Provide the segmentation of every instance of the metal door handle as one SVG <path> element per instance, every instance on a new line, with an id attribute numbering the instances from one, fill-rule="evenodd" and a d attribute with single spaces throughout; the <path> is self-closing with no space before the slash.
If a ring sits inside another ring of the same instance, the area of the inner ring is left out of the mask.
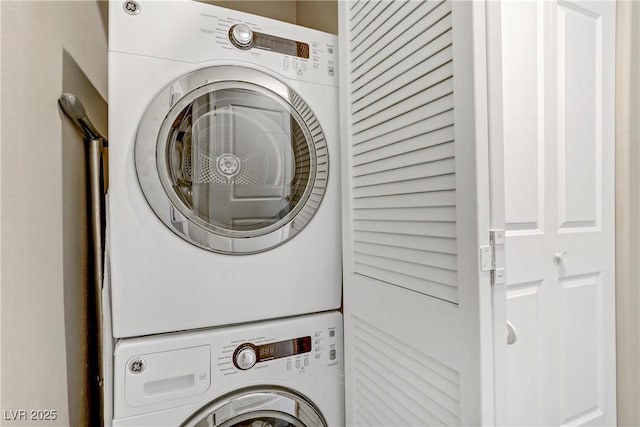
<path id="1" fill-rule="evenodd" d="M 513 345 L 517 340 L 517 332 L 515 328 L 511 322 L 507 321 L 507 345 Z"/>
<path id="2" fill-rule="evenodd" d="M 560 264 L 565 264 L 569 261 L 568 256 L 568 252 L 565 250 L 563 250 L 557 253 L 556 253 L 554 257 L 557 263 Z"/>

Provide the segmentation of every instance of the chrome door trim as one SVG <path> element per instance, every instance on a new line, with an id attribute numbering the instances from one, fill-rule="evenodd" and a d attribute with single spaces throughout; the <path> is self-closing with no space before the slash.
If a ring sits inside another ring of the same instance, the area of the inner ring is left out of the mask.
<path id="1" fill-rule="evenodd" d="M 252 417 L 259 417 L 272 416 L 287 420 L 298 427 L 327 427 L 327 423 L 317 407 L 305 397 L 291 390 L 276 386 L 265 387 L 259 386 L 244 389 L 225 395 L 203 407 L 182 423 L 180 427 L 194 427 L 207 418 L 212 416 L 216 427 L 224 427 L 231 426 L 236 422 L 246 420 Z M 282 409 L 288 406 L 293 409 L 288 410 Z"/>
<path id="2" fill-rule="evenodd" d="M 298 94 L 282 82 L 264 72 L 241 66 L 213 66 L 194 71 L 179 78 L 161 90 L 152 101 L 144 113 L 135 138 L 134 160 L 138 181 L 145 198 L 156 215 L 166 226 L 183 239 L 201 248 L 218 253 L 239 255 L 256 253 L 271 249 L 284 243 L 301 231 L 309 222 L 321 204 L 328 181 L 329 158 L 324 133 L 314 113 Z M 222 230 L 190 214 L 190 210 L 171 187 L 166 166 L 166 156 L 167 138 L 171 124 L 186 106 L 204 93 L 225 88 L 247 88 L 271 97 L 289 106 L 305 135 L 311 159 L 309 182 L 300 201 L 291 212 L 271 226 L 250 232 L 235 232 L 231 230 Z"/>

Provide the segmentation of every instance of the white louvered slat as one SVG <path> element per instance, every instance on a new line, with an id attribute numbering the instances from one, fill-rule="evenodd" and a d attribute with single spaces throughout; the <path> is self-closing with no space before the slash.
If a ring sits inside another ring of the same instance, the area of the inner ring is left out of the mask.
<path id="1" fill-rule="evenodd" d="M 423 87 L 411 88 L 415 93 L 409 90 L 397 92 L 390 95 L 375 105 L 370 105 L 367 111 L 362 111 L 362 114 L 354 114 L 353 131 L 357 133 L 370 128 L 389 119 L 424 106 L 424 99 L 428 99 L 436 101 L 453 93 L 453 83 L 451 78 L 452 72 L 452 64 L 448 63 L 428 74 L 421 82 Z"/>
<path id="2" fill-rule="evenodd" d="M 354 167 L 354 176 L 366 175 L 413 165 L 422 164 L 450 158 L 454 157 L 455 153 L 454 141 L 441 144 L 384 158 L 361 164 Z"/>
<path id="3" fill-rule="evenodd" d="M 383 137 L 387 134 L 395 131 L 399 131 L 404 128 L 440 115 L 445 113 L 453 109 L 453 96 L 447 94 L 447 96 L 433 100 L 427 98 L 423 98 L 423 105 L 403 112 L 401 104 L 395 111 L 391 111 L 389 115 L 396 114 L 389 118 L 383 122 L 378 122 L 370 127 L 353 134 L 354 140 L 354 144 L 365 142 L 375 138 Z"/>
<path id="4" fill-rule="evenodd" d="M 367 260 L 363 262 L 356 258 L 356 254 L 354 254 L 354 267 L 358 269 L 358 274 L 367 277 L 418 293 L 423 294 L 427 294 L 435 298 L 448 301 L 457 297 L 457 291 L 455 287 L 432 280 L 426 280 L 419 276 L 408 274 L 403 265 L 382 265 L 382 263 L 374 262 Z M 417 274 L 425 273 L 425 271 L 418 271 Z"/>
<path id="5" fill-rule="evenodd" d="M 386 257 L 367 255 L 368 254 L 355 253 L 354 258 L 355 262 L 375 268 L 383 269 L 392 272 L 420 279 L 425 277 L 429 277 L 430 281 L 425 281 L 424 286 L 428 286 L 428 282 L 434 282 L 440 285 L 455 288 L 457 277 L 455 271 L 446 270 L 413 263 Z M 423 293 L 419 288 L 413 288 Z"/>
<path id="6" fill-rule="evenodd" d="M 396 90 L 420 78 L 424 79 L 429 78 L 429 73 L 452 60 L 452 52 L 451 45 L 452 35 L 451 31 L 446 31 L 428 44 L 428 49 L 421 49 L 397 63 L 390 63 L 390 68 L 378 68 L 367 73 L 367 78 L 362 80 L 353 93 L 353 113 L 359 113 L 361 109 L 385 97 Z"/>
<path id="7" fill-rule="evenodd" d="M 488 284 L 488 275 L 480 272 L 477 249 L 485 229 L 489 198 L 483 179 L 487 177 L 483 140 L 486 98 L 475 99 L 486 79 L 483 74 L 484 36 L 483 4 L 445 0 L 383 0 L 363 5 L 361 0 L 357 4 L 339 3 L 341 40 L 340 50 L 341 118 L 343 193 L 346 424 L 362 426 L 411 425 L 491 425 L 491 401 L 483 398 L 490 375 L 479 377 L 477 361 L 491 361 L 491 355 L 479 354 L 491 316 L 478 317 L 479 286 Z"/>
<path id="8" fill-rule="evenodd" d="M 446 159 L 423 164 L 410 166 L 378 173 L 359 176 L 353 178 L 353 185 L 355 189 L 364 186 L 372 186 L 378 184 L 385 184 L 393 182 L 405 181 L 411 179 L 416 179 L 422 177 L 436 176 L 454 173 L 455 159 Z"/>
<path id="9" fill-rule="evenodd" d="M 360 26 L 360 31 L 364 25 L 365 28 L 369 22 L 367 19 L 375 9 L 381 5 L 384 2 L 380 0 L 368 0 L 364 2 L 364 6 L 354 14 L 352 18 L 352 22 L 351 31 L 353 32 L 357 31 Z"/>
<path id="10" fill-rule="evenodd" d="M 376 221 L 358 220 L 354 221 L 354 231 L 366 231 L 384 233 L 402 234 L 424 236 L 440 237 L 455 238 L 456 232 L 455 223 L 419 222 L 391 221 L 374 220 Z"/>
<path id="11" fill-rule="evenodd" d="M 431 2 L 414 2 L 420 5 L 420 9 L 416 9 L 381 37 L 376 39 L 374 38 L 353 51 L 352 68 L 352 82 L 355 88 L 360 87 L 356 83 L 365 74 L 365 70 L 369 70 L 378 63 L 392 54 L 396 51 L 404 48 L 406 52 L 411 52 L 410 47 L 415 51 L 420 45 L 412 44 L 411 40 L 420 40 L 421 44 L 424 43 L 425 39 L 417 36 L 422 33 L 429 30 L 433 23 L 437 22 L 438 18 L 421 21 L 421 18 L 428 18 L 432 11 L 438 10 L 438 6 Z"/>
<path id="12" fill-rule="evenodd" d="M 401 0 L 399 1 L 389 1 L 383 10 L 376 18 L 365 30 L 352 34 L 352 51 L 356 50 L 373 34 L 379 33 L 382 28 L 392 22 L 396 24 L 399 22 L 397 16 L 404 16 L 402 13 L 403 9 L 412 3 L 416 4 L 410 0 Z"/>
<path id="13" fill-rule="evenodd" d="M 395 208 L 381 209 L 359 209 L 353 211 L 353 220 L 368 220 L 423 221 L 434 221 L 455 222 L 456 216 L 456 212 L 455 207 L 431 207 L 427 208 L 405 208 L 399 209 Z"/>
<path id="14" fill-rule="evenodd" d="M 440 176 L 421 178 L 416 179 L 371 186 L 367 186 L 358 188 L 354 188 L 353 195 L 355 199 L 397 194 L 413 194 L 423 192 L 441 191 L 455 187 L 455 175 L 440 175 Z"/>
<path id="15" fill-rule="evenodd" d="M 375 271 L 382 275 L 381 280 L 410 288 L 426 294 L 456 302 L 455 244 L 456 238 L 455 143 L 454 124 L 451 6 L 447 1 L 406 2 L 386 3 L 382 1 L 363 6 L 351 18 L 351 84 L 352 186 L 353 230 L 356 234 L 369 237 L 369 241 L 356 244 L 354 251 L 355 271 L 370 275 Z M 415 242 L 413 247 L 401 247 L 406 238 L 431 238 L 428 251 Z M 382 235 L 386 237 L 386 244 L 380 241 Z M 442 249 L 436 246 L 448 242 Z M 388 244 L 391 237 L 396 245 Z"/>
<path id="16" fill-rule="evenodd" d="M 359 120 L 361 115 L 368 114 L 364 111 L 368 107 L 375 107 L 377 103 L 384 101 L 389 96 L 397 91 L 403 91 L 398 95 L 402 98 L 402 92 L 405 93 L 409 90 L 415 88 L 415 92 L 421 91 L 430 86 L 430 82 L 424 83 L 422 82 L 430 78 L 430 73 L 445 64 L 451 61 L 452 54 L 450 45 L 443 48 L 427 58 L 423 61 L 400 73 L 391 75 L 391 79 L 387 81 L 383 81 L 377 86 L 373 84 L 367 85 L 366 90 L 361 92 L 361 96 L 354 99 L 353 108 L 354 120 Z M 362 99 L 366 97 L 367 103 Z"/>
<path id="17" fill-rule="evenodd" d="M 456 280 L 456 274 L 446 270 L 438 269 L 382 257 L 378 257 L 355 253 L 354 258 L 355 265 L 359 266 L 363 275 L 373 278 L 423 294 L 427 292 L 433 297 L 448 301 L 451 296 L 456 294 L 455 286 L 451 285 L 451 282 Z M 423 274 L 429 274 L 434 280 L 422 280 Z"/>
<path id="18" fill-rule="evenodd" d="M 395 250 L 392 248 L 412 248 L 428 252 L 436 252 L 452 254 L 456 255 L 456 240 L 447 238 L 437 238 L 428 236 L 408 235 L 403 235 L 388 233 L 358 232 L 354 231 L 354 242 L 359 242 L 377 244 L 385 247 L 390 251 Z"/>
<path id="19" fill-rule="evenodd" d="M 404 260 L 412 263 L 435 267 L 450 270 L 455 270 L 457 260 L 455 255 L 438 253 L 433 252 L 429 253 L 425 253 L 424 251 L 406 248 L 398 248 L 392 252 L 394 259 Z M 358 253 L 366 254 L 375 256 L 386 257 L 390 257 L 390 251 L 385 246 L 366 243 L 356 243 L 353 250 Z"/>
<path id="20" fill-rule="evenodd" d="M 429 38 L 423 45 L 417 46 L 409 40 L 402 44 L 398 42 L 394 42 L 380 51 L 372 52 L 369 60 L 363 63 L 361 67 L 353 71 L 353 93 L 356 100 L 374 88 L 382 85 L 406 72 L 415 66 L 422 63 L 430 57 L 451 44 L 451 28 L 449 15 L 446 15 L 425 31 L 423 35 Z"/>
<path id="21" fill-rule="evenodd" d="M 375 151 L 382 147 L 400 143 L 415 138 L 422 140 L 423 136 L 449 126 L 453 126 L 453 111 L 449 110 L 444 112 L 417 122 L 408 126 L 397 130 L 384 133 L 368 140 L 353 144 L 353 155 L 358 155 L 367 152 Z"/>
<path id="22" fill-rule="evenodd" d="M 380 371 L 378 361 L 365 352 L 363 352 L 359 355 L 362 362 L 359 371 L 362 382 L 366 382 L 370 393 L 374 393 L 379 394 L 380 399 L 384 405 L 395 413 L 399 423 L 409 426 L 425 425 L 446 425 L 446 422 L 436 416 L 431 412 L 426 410 L 424 403 L 421 403 L 415 395 L 409 393 L 414 390 L 410 381 L 407 385 L 408 390 L 404 390 L 400 384 L 398 384 L 398 380 L 387 376 L 388 370 Z M 363 347 L 367 345 L 362 343 Z"/>
<path id="23" fill-rule="evenodd" d="M 418 207 L 441 206 L 455 206 L 455 191 L 451 190 L 447 191 L 431 192 L 415 194 L 405 194 L 385 196 L 358 199 L 354 199 L 353 206 L 355 209 L 362 208 L 385 208 Z"/>
<path id="24" fill-rule="evenodd" d="M 453 126 L 448 126 L 427 132 L 411 138 L 404 140 L 395 141 L 386 145 L 375 147 L 367 151 L 358 150 L 358 152 L 354 149 L 354 165 L 359 165 L 365 163 L 406 153 L 452 141 L 454 141 Z M 371 148 L 372 144 L 367 145 L 363 144 L 356 148 Z"/>
<path id="25" fill-rule="evenodd" d="M 387 12 L 392 6 L 397 5 L 395 0 L 382 0 L 376 4 L 366 18 L 366 24 L 362 25 L 354 26 L 352 36 L 353 40 L 357 39 L 359 35 L 369 33 L 376 30 L 384 20 L 388 14 Z"/>

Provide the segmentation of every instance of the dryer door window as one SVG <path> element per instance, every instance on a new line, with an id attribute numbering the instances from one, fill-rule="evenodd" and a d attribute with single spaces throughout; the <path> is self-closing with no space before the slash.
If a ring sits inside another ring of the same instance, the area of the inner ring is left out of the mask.
<path id="1" fill-rule="evenodd" d="M 263 73 L 239 67 L 212 67 L 188 75 L 165 90 L 174 103 L 158 127 L 158 112 L 154 112 L 158 96 L 145 115 L 136 140 L 136 166 L 140 183 L 147 200 L 156 213 L 172 230 L 191 243 L 212 251 L 235 254 L 260 252 L 281 244 L 292 237 L 305 226 L 320 204 L 326 184 L 328 171 L 328 157 L 323 133 L 314 115 L 298 95 L 280 82 Z M 184 96 L 176 95 L 188 91 Z"/>
<path id="2" fill-rule="evenodd" d="M 220 399 L 203 408 L 181 425 L 184 427 L 327 427 L 327 424 L 317 408 L 303 397 L 289 390 L 274 387 L 269 389 L 255 388 L 235 393 Z"/>
<path id="3" fill-rule="evenodd" d="M 236 417 L 220 425 L 219 427 L 313 427 L 311 426 L 307 426 L 298 419 L 288 415 L 275 412 L 265 412 L 263 413 L 251 413 Z M 201 424 L 203 427 L 208 425 L 205 420 L 205 423 Z M 200 425 L 196 425 L 196 427 L 200 427 Z"/>

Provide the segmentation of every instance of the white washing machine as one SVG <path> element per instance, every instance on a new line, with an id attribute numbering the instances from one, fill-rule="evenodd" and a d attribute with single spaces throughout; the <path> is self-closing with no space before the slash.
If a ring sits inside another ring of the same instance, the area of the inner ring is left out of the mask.
<path id="1" fill-rule="evenodd" d="M 108 220 L 110 232 L 113 327 L 114 337 L 129 337 L 252 321 L 336 309 L 341 304 L 341 277 L 337 54 L 337 37 L 310 29 L 192 1 L 140 2 L 110 1 L 109 29 L 109 157 L 110 179 Z"/>
<path id="2" fill-rule="evenodd" d="M 113 426 L 273 427 L 331 427 L 344 425 L 344 388 L 342 342 L 342 316 L 338 311 L 279 320 L 199 331 L 120 340 L 115 349 L 114 374 L 114 413 Z"/>

